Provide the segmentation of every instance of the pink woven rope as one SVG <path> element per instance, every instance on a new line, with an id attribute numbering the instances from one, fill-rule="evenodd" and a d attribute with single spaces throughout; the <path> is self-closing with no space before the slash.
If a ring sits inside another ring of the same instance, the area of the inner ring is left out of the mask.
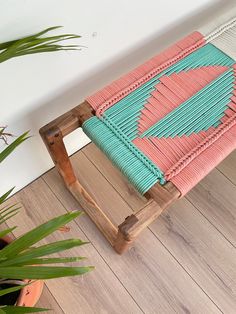
<path id="1" fill-rule="evenodd" d="M 169 169 L 165 171 L 165 177 L 167 181 L 171 181 L 175 183 L 180 191 L 184 194 L 188 191 L 200 181 L 199 176 L 202 178 L 206 175 L 221 161 L 226 158 L 228 154 L 236 148 L 236 133 L 234 133 L 233 140 L 229 141 L 224 136 L 227 132 L 228 135 L 232 134 L 229 132 L 231 129 L 236 130 L 236 83 L 236 76 L 235 81 L 233 95 L 224 116 L 221 120 L 222 124 L 209 134 L 192 149 L 181 158 L 173 165 Z M 201 165 L 199 164 L 198 174 L 195 170 L 196 164 L 201 163 L 202 156 L 205 156 L 205 162 Z M 218 149 L 216 144 L 217 142 L 221 144 L 221 150 L 216 150 Z M 184 173 L 186 181 L 181 181 L 181 176 L 182 178 Z M 236 73 L 236 65 L 234 65 L 234 76 Z M 181 172 L 183 173 L 178 180 L 178 178 Z M 225 141 L 221 139 L 225 138 Z M 212 165 L 215 163 L 215 166 Z M 202 176 L 199 174 L 202 173 Z"/>
<path id="2" fill-rule="evenodd" d="M 194 51 L 205 44 L 205 40 L 202 34 L 198 32 L 194 32 L 178 42 L 164 51 L 129 73 L 121 78 L 115 81 L 101 90 L 86 99 L 90 104 L 96 111 L 96 116 L 101 116 L 104 111 L 136 89 L 143 84 L 165 69 L 182 59 Z"/>
<path id="3" fill-rule="evenodd" d="M 204 150 L 194 159 L 188 164 L 175 176 L 169 180 L 176 186 L 183 196 L 188 192 L 208 174 L 234 150 L 236 149 L 236 123 L 231 123 L 233 124 L 222 136 L 215 140 L 214 145 L 208 146 L 208 148 Z"/>
<path id="4" fill-rule="evenodd" d="M 179 73 L 174 73 L 168 76 L 162 76 L 159 81 L 160 81 L 155 87 L 155 91 L 152 92 L 146 103 L 140 113 L 138 124 L 138 128 L 139 134 L 141 134 L 148 129 L 153 125 L 188 99 L 207 85 L 213 80 L 226 71 L 229 68 L 225 66 L 205 66 L 200 68 L 183 71 Z"/>
<path id="5" fill-rule="evenodd" d="M 236 124 L 236 112 L 231 118 L 227 119 L 225 123 L 223 123 L 210 135 L 206 138 L 187 154 L 182 158 L 174 165 L 167 171 L 165 173 L 165 178 L 168 182 L 169 181 L 174 177 L 180 173 L 186 166 L 190 164 L 193 160 L 210 146 L 213 144 L 229 130 Z M 214 157 L 213 156 L 209 156 L 210 158 Z"/>
<path id="6" fill-rule="evenodd" d="M 212 127 L 207 130 L 189 136 L 185 136 L 172 138 L 144 137 L 138 137 L 134 139 L 133 143 L 154 163 L 165 173 L 165 179 L 172 182 L 179 190 L 183 196 L 213 169 L 220 162 L 232 151 L 236 148 L 236 85 L 235 83 L 232 97 L 224 116 L 221 120 L 221 125 L 216 128 Z M 121 78 L 112 83 L 86 99 L 94 109 L 98 118 L 109 108 L 126 96 L 164 70 L 204 45 L 205 41 L 203 35 L 198 32 L 193 33 Z M 173 74 L 169 77 L 163 76 L 155 87 L 156 89 L 151 95 L 144 107 L 141 111 L 138 123 L 139 136 L 154 124 L 173 110 L 207 84 L 224 72 L 228 68 L 219 66 L 211 66 L 198 69 Z M 234 67 L 236 74 L 236 64 Z"/>

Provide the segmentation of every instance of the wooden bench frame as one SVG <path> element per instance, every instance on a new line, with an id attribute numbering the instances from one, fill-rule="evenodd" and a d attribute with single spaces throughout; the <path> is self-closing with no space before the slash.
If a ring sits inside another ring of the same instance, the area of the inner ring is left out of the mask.
<path id="1" fill-rule="evenodd" d="M 157 183 L 144 195 L 149 201 L 153 200 L 135 213 L 127 217 L 122 224 L 117 227 L 112 223 L 89 193 L 83 187 L 77 179 L 64 144 L 63 138 L 76 129 L 82 126 L 83 122 L 92 117 L 95 113 L 89 104 L 85 101 L 40 129 L 40 133 L 54 162 L 57 169 L 64 181 L 67 187 L 93 221 L 111 244 L 117 253 L 121 254 L 127 250 L 131 245 L 140 232 L 156 219 L 162 212 L 165 209 L 177 200 L 180 196 L 180 192 L 173 184 L 169 182 L 163 186 Z"/>

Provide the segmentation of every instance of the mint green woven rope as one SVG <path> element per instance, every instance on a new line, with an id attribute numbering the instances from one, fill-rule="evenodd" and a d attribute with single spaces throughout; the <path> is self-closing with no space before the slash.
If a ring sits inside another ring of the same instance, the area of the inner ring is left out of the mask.
<path id="1" fill-rule="evenodd" d="M 106 112 L 106 117 L 110 118 L 122 132 L 128 136 L 131 141 L 137 137 L 137 124 L 140 116 L 140 112 L 143 108 L 151 94 L 151 92 L 155 90 L 155 85 L 161 82 L 158 79 L 164 75 L 170 75 L 174 73 L 178 73 L 192 69 L 196 69 L 205 66 L 211 66 L 218 65 L 231 67 L 236 62 L 212 44 L 207 44 L 165 70 L 118 102 L 111 107 Z M 228 78 L 224 83 L 229 83 L 233 76 L 230 71 Z M 207 91 L 199 91 L 207 95 L 208 85 L 203 89 Z M 185 123 L 184 116 L 181 123 Z M 189 99 L 187 105 L 193 100 Z M 217 122 L 214 120 L 212 125 Z M 210 84 L 214 85 L 214 81 Z M 217 89 L 219 86 L 215 85 Z M 220 120 L 220 113 L 218 117 Z"/>
<path id="2" fill-rule="evenodd" d="M 149 190 L 150 186 L 154 185 L 158 181 L 164 184 L 164 176 L 160 169 L 158 169 L 154 163 L 150 160 L 139 150 L 135 147 L 133 143 L 124 138 L 117 132 L 113 129 L 111 125 L 108 126 L 109 123 L 96 117 L 92 117 L 83 123 L 83 129 L 86 134 L 108 157 L 128 179 L 136 188 L 139 192 L 143 194 Z"/>
<path id="3" fill-rule="evenodd" d="M 226 110 L 233 92 L 234 81 L 235 81 L 233 68 L 231 68 L 220 76 L 201 90 L 162 119 L 142 134 L 141 137 L 156 137 L 160 138 L 165 137 L 165 138 L 185 135 L 189 136 L 193 133 L 197 133 L 202 130 L 207 130 L 219 121 L 224 111 Z"/>
<path id="4" fill-rule="evenodd" d="M 132 141 L 138 137 L 138 133 L 137 127 L 141 112 L 155 88 L 156 84 L 160 83 L 160 78 L 164 75 L 168 76 L 172 74 L 208 66 L 226 66 L 230 68 L 206 86 L 143 133 L 139 137 L 159 137 L 172 138 L 176 136 L 188 136 L 194 133 L 207 130 L 212 126 L 216 127 L 221 123 L 220 120 L 223 117 L 231 98 L 235 80 L 232 66 L 236 62 L 220 50 L 211 44 L 206 44 L 205 46 L 192 53 L 186 57 L 163 71 L 105 111 L 104 115 L 101 118 L 93 117 L 83 123 L 83 127 L 84 131 L 89 137 L 111 160 L 121 171 L 137 189 L 142 194 L 149 190 L 156 182 L 165 183 L 164 175 L 161 169 L 156 165 L 135 146 Z"/>

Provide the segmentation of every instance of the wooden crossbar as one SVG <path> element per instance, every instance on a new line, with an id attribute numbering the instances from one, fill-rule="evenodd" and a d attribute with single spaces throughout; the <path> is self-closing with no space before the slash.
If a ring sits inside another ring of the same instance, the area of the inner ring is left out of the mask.
<path id="1" fill-rule="evenodd" d="M 67 135 L 76 129 L 82 127 L 82 123 L 94 115 L 94 111 L 86 101 L 51 122 L 40 129 L 40 133 L 55 165 L 63 180 L 66 186 L 107 239 L 114 248 L 118 254 L 122 254 L 129 248 L 140 233 L 162 213 L 162 211 L 172 204 L 180 197 L 180 193 L 176 187 L 170 182 L 163 186 L 158 183 L 153 186 L 144 196 L 152 201 L 138 211 L 125 219 L 123 223 L 116 227 L 102 210 L 93 198 L 80 183 L 76 176 L 68 155 L 63 139 Z"/>

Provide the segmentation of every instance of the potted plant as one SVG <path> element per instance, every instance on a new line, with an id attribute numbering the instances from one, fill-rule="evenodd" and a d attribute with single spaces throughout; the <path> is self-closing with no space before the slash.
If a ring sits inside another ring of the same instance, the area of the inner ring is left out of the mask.
<path id="1" fill-rule="evenodd" d="M 49 255 L 60 252 L 83 245 L 87 243 L 79 239 L 71 239 L 59 241 L 48 244 L 35 247 L 37 243 L 49 235 L 61 228 L 81 214 L 81 211 L 73 211 L 50 220 L 28 232 L 17 239 L 13 240 L 9 235 L 16 227 L 8 228 L 0 231 L 0 279 L 0 308 L 0 313 L 31 313 L 45 311 L 45 309 L 33 308 L 39 298 L 42 291 L 43 283 L 41 280 L 70 276 L 82 275 L 92 270 L 92 266 L 83 267 L 75 266 L 55 266 L 55 264 L 62 263 L 69 263 L 81 261 L 85 257 L 48 257 Z M 0 197 L 0 226 L 19 212 L 19 208 L 15 205 L 9 205 L 3 206 L 3 204 L 11 193 L 12 189 Z M 28 133 L 24 133 L 4 149 L 0 154 L 0 163 L 19 145 L 28 138 Z M 5 133 L 5 128 L 0 128 L 0 139 L 6 140 L 9 134 Z"/>
<path id="2" fill-rule="evenodd" d="M 87 243 L 79 239 L 71 239 L 59 241 L 44 245 L 34 246 L 40 241 L 57 230 L 61 228 L 81 214 L 79 211 L 73 211 L 50 220 L 28 232 L 17 239 L 13 240 L 10 236 L 11 232 L 17 227 L 10 228 L 6 228 L 0 231 L 0 313 L 33 313 L 47 310 L 33 307 L 38 300 L 42 291 L 43 284 L 42 280 L 61 277 L 81 275 L 90 271 L 94 268 L 90 266 L 85 267 L 71 266 L 54 266 L 60 263 L 68 263 L 80 261 L 84 257 L 50 257 L 51 254 L 58 253 Z M 67 34 L 44 37 L 41 37 L 47 33 L 58 28 L 58 26 L 46 29 L 39 33 L 19 39 L 10 41 L 4 43 L 0 43 L 0 63 L 8 60 L 12 58 L 28 54 L 78 49 L 79 45 L 62 45 L 57 42 L 64 40 L 79 38 L 80 36 L 72 34 Z M 7 146 L 0 153 L 0 164 L 13 151 L 28 138 L 28 131 L 17 138 L 8 146 L 7 140 L 11 134 L 7 133 L 5 127 L 0 127 L 0 139 L 4 141 Z M 18 213 L 19 209 L 16 205 L 4 205 L 13 188 L 0 197 L 0 225 L 4 224 L 9 219 Z"/>
<path id="3" fill-rule="evenodd" d="M 12 305 L 28 307 L 32 307 L 36 304 L 40 297 L 43 289 L 44 282 L 41 280 L 34 281 L 28 280 L 4 279 L 0 279 L 0 291 L 4 293 L 0 297 L 0 306 Z M 0 250 L 2 250 L 6 245 L 10 244 L 13 240 L 8 234 L 0 239 Z M 18 289 L 17 286 L 22 286 L 22 289 L 16 291 L 14 288 Z M 11 292 L 7 293 L 7 287 Z M 5 293 L 4 291 L 5 288 Z"/>

